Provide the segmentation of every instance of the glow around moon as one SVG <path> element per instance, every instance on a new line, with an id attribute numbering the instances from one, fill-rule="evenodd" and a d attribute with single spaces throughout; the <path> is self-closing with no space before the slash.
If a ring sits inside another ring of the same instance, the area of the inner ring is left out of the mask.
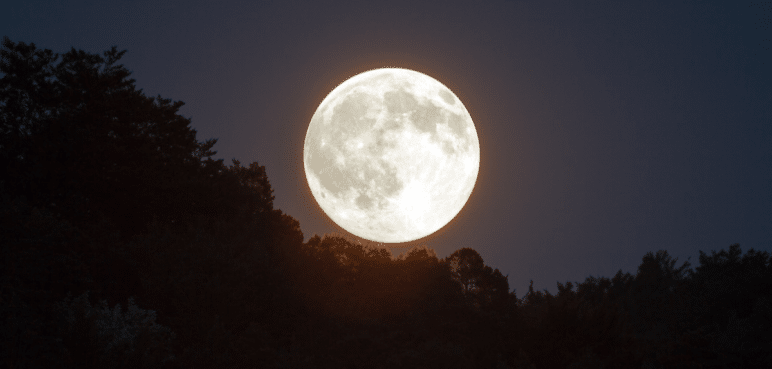
<path id="1" fill-rule="evenodd" d="M 396 243 L 412 241 L 434 233 L 452 220 L 461 210 L 471 195 L 479 171 L 480 157 L 479 141 L 471 116 L 456 95 L 437 80 L 413 70 L 388 68 L 372 70 L 352 77 L 333 90 L 321 103 L 312 118 L 304 141 L 304 168 L 312 194 L 326 214 L 337 224 L 354 235 L 377 242 Z"/>

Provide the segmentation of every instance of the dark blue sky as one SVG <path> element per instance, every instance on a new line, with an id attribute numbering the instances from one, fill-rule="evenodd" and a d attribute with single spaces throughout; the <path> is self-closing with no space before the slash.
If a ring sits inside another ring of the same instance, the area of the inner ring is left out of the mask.
<path id="1" fill-rule="evenodd" d="M 219 137 L 217 158 L 264 164 L 275 192 L 275 205 L 300 221 L 305 237 L 336 231 L 312 199 L 303 174 L 302 149 L 306 128 L 318 104 L 335 86 L 351 76 L 379 66 L 414 69 L 440 80 L 458 95 L 472 115 L 481 143 L 481 169 L 473 194 L 457 218 L 435 236 L 422 240 L 443 258 L 462 246 L 477 249 L 488 264 L 509 275 L 510 286 L 522 297 L 531 278 L 535 288 L 556 292 L 555 282 L 582 281 L 590 275 L 612 277 L 618 269 L 634 273 L 645 252 L 663 249 L 682 261 L 691 256 L 695 266 L 699 251 L 718 250 L 739 242 L 745 252 L 750 248 L 772 251 L 772 18 L 770 2 L 694 1 L 353 1 L 336 3 L 325 1 L 25 1 L 5 3 L 0 14 L 0 35 L 63 53 L 73 47 L 99 54 L 114 45 L 128 51 L 122 60 L 145 93 L 186 102 L 180 113 L 190 118 L 200 140 Z"/>

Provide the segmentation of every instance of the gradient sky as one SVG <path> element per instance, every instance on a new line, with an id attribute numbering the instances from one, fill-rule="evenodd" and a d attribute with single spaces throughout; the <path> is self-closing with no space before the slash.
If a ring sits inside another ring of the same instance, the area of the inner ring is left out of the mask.
<path id="1" fill-rule="evenodd" d="M 590 275 L 611 277 L 619 270 L 634 273 L 645 253 L 662 249 L 697 266 L 699 251 L 718 250 L 740 242 L 742 249 L 772 250 L 772 5 L 767 1 L 354 1 L 335 3 L 327 1 L 22 1 L 5 3 L 0 12 L 0 35 L 63 53 L 73 47 L 98 54 L 114 45 L 128 51 L 121 60 L 146 94 L 186 102 L 180 113 L 191 120 L 200 141 L 218 137 L 216 158 L 264 165 L 275 192 L 275 206 L 300 221 L 305 237 L 337 231 L 310 196 L 302 165 L 303 140 L 311 117 L 327 93 L 350 76 L 378 67 L 401 67 L 419 71 L 440 80 L 460 98 L 473 117 L 481 145 L 481 167 L 476 186 L 466 206 L 448 227 L 422 242 L 444 257 L 464 246 L 478 250 L 487 264 L 509 276 L 510 287 L 522 298 L 532 278 L 535 288 L 556 292 L 556 282 L 582 281 Z"/>

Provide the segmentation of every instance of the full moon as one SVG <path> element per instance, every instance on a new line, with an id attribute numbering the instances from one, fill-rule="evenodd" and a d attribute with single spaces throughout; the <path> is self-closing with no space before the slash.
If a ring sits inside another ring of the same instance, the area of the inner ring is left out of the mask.
<path id="1" fill-rule="evenodd" d="M 440 82 L 422 73 L 401 68 L 384 68 L 364 72 L 345 81 L 326 96 L 313 115 L 304 141 L 304 167 L 310 190 L 322 209 L 336 224 L 356 236 L 376 242 L 397 243 L 413 241 L 434 233 L 450 222 L 461 210 L 471 195 L 479 171 L 480 151 L 476 129 L 469 113 L 455 94 Z"/>

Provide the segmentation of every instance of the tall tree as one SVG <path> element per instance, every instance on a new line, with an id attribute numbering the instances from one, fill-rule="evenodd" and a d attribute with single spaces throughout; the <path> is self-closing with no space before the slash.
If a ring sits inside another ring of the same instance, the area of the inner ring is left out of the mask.
<path id="1" fill-rule="evenodd" d="M 700 266 L 696 268 L 692 282 L 688 287 L 691 303 L 691 312 L 696 327 L 703 335 L 711 338 L 710 344 L 704 348 L 706 353 L 719 353 L 718 362 L 742 362 L 744 367 L 763 367 L 772 365 L 772 350 L 772 337 L 769 333 L 772 328 L 772 261 L 768 252 L 751 249 L 743 256 L 739 244 L 732 244 L 728 250 L 713 251 L 709 254 L 700 251 Z"/>
<path id="2" fill-rule="evenodd" d="M 661 329 L 682 329 L 686 318 L 686 296 L 678 292 L 687 284 L 692 272 L 688 261 L 684 262 L 680 267 L 676 267 L 677 258 L 673 258 L 664 250 L 660 250 L 655 253 L 649 252 L 642 257 L 642 262 L 631 286 L 628 307 L 637 323 L 647 331 L 652 331 L 652 327 L 661 325 Z"/>
<path id="3" fill-rule="evenodd" d="M 482 258 L 476 250 L 469 248 L 463 248 L 456 251 L 445 259 L 450 266 L 452 272 L 453 278 L 461 284 L 465 294 L 469 294 L 476 288 L 478 279 L 482 272 L 485 266 Z"/>
<path id="4" fill-rule="evenodd" d="M 506 307 L 509 300 L 509 288 L 507 277 L 502 275 L 498 269 L 494 269 L 489 266 L 485 265 L 483 259 L 476 250 L 469 248 L 463 248 L 456 251 L 445 259 L 444 262 L 449 265 L 453 279 L 460 283 L 467 298 L 473 305 L 479 308 L 500 310 Z"/>
<path id="5" fill-rule="evenodd" d="M 130 71 L 117 63 L 126 51 L 119 51 L 114 47 L 100 55 L 73 49 L 60 57 L 49 50 L 38 50 L 34 44 L 15 43 L 5 36 L 0 53 L 0 137 L 0 166 L 7 190 L 13 195 L 26 197 L 35 206 L 51 207 L 58 212 L 68 212 L 73 220 L 92 220 L 105 216 L 127 236 L 141 231 L 146 223 L 155 217 L 165 221 L 181 220 L 192 210 L 211 210 L 211 206 L 203 206 L 194 197 L 202 192 L 202 182 L 223 170 L 221 160 L 212 160 L 214 139 L 199 143 L 190 120 L 179 115 L 178 110 L 184 103 L 158 97 L 148 97 L 135 87 Z"/>

